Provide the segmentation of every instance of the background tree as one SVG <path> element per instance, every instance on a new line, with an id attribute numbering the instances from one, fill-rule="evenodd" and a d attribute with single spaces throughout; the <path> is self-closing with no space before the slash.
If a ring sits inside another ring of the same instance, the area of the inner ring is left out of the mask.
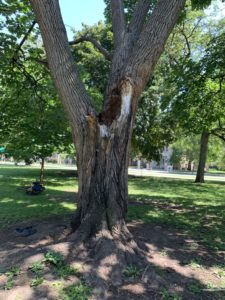
<path id="1" fill-rule="evenodd" d="M 191 167 L 193 163 L 194 165 L 198 163 L 199 143 L 199 137 L 198 135 L 194 135 L 184 136 L 184 132 L 180 132 L 179 137 L 177 137 L 177 141 L 171 145 L 172 149 L 172 154 L 170 158 L 170 162 L 174 165 L 175 168 L 180 166 L 182 162 L 187 163 L 187 169 L 188 171 L 192 171 Z"/>
<path id="2" fill-rule="evenodd" d="M 28 162 L 40 160 L 41 164 L 40 181 L 43 181 L 44 159 L 49 156 L 55 151 L 65 150 L 72 142 L 68 121 L 66 117 L 61 104 L 57 98 L 53 84 L 45 63 L 43 63 L 42 58 L 44 52 L 40 44 L 37 45 L 37 31 L 34 27 L 33 15 L 30 12 L 27 5 L 21 1 L 14 2 L 10 1 L 6 1 L 0 5 L 3 17 L 0 22 L 1 26 L 4 30 L 0 32 L 1 44 L 0 51 L 1 55 L 0 84 L 1 88 L 0 111 L 0 143 L 5 146 L 7 154 L 14 157 L 15 160 L 24 160 Z"/>
<path id="3" fill-rule="evenodd" d="M 179 23 L 172 37 L 174 43 L 176 47 L 168 45 L 166 56 L 170 59 L 168 64 L 163 67 L 168 71 L 167 79 L 165 82 L 165 88 L 163 96 L 163 109 L 165 109 L 172 119 L 176 119 L 179 124 L 187 134 L 193 133 L 196 134 L 201 134 L 201 143 L 198 169 L 196 177 L 196 182 L 204 182 L 204 172 L 207 155 L 207 147 L 210 134 L 214 134 L 223 128 L 224 112 L 223 72 L 224 64 L 224 56 L 220 50 L 223 43 L 223 21 L 212 21 L 208 23 L 208 19 L 201 13 L 196 20 L 193 15 L 193 13 L 189 13 L 186 19 Z M 202 30 L 207 23 L 209 30 Z M 180 43 L 181 38 L 185 41 L 184 46 Z M 194 11 L 194 15 L 198 14 Z"/>

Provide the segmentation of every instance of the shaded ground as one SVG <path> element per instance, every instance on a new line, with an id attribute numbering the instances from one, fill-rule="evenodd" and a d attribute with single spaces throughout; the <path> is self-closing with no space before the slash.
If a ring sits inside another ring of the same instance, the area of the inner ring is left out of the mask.
<path id="1" fill-rule="evenodd" d="M 16 225 L 0 231 L 0 300 L 39 300 L 48 299 L 52 300 L 65 299 L 86 299 L 78 297 L 74 298 L 70 297 L 70 289 L 64 291 L 62 287 L 71 286 L 90 287 L 93 293 L 97 294 L 97 287 L 86 281 L 86 275 L 94 273 L 106 282 L 108 291 L 105 298 L 110 300 L 117 299 L 123 300 L 128 299 L 133 300 L 148 299 L 171 299 L 175 300 L 182 299 L 225 299 L 225 271 L 224 252 L 218 252 L 210 250 L 204 246 L 197 240 L 192 238 L 182 231 L 169 227 L 150 223 L 146 224 L 141 222 L 129 222 L 129 228 L 139 245 L 146 250 L 148 260 L 150 264 L 141 270 L 134 266 L 125 271 L 122 283 L 110 280 L 110 270 L 108 266 L 111 257 L 104 257 L 97 270 L 92 268 L 92 262 L 86 259 L 81 250 L 79 257 L 73 257 L 73 250 L 77 247 L 71 241 L 59 240 L 63 230 L 67 230 L 69 223 L 69 216 L 63 218 L 50 218 L 40 223 L 36 222 L 22 223 L 16 226 L 33 225 L 37 229 L 37 233 L 28 237 L 16 237 L 15 232 Z M 44 263 L 41 277 L 45 280 L 36 287 L 29 286 L 36 275 L 30 268 L 34 262 L 41 262 L 49 249 L 53 250 L 62 254 L 67 265 L 75 266 L 77 273 L 70 275 L 66 278 L 61 278 L 57 268 L 48 263 Z M 18 265 L 20 271 L 12 277 L 14 282 L 9 290 L 5 290 L 9 276 L 5 272 Z M 95 299 L 92 295 L 88 298 Z"/>

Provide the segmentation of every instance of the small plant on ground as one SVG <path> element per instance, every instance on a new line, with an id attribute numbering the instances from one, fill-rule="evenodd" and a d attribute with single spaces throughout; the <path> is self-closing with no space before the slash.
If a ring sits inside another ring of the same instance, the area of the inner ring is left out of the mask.
<path id="1" fill-rule="evenodd" d="M 50 250 L 44 255 L 44 259 L 43 262 L 46 262 L 54 265 L 57 266 L 57 267 L 62 265 L 63 264 L 63 260 L 64 260 L 62 255 L 59 253 L 55 252 L 51 250 Z"/>
<path id="2" fill-rule="evenodd" d="M 163 250 L 159 252 L 160 255 L 164 257 L 168 255 L 167 250 Z"/>
<path id="3" fill-rule="evenodd" d="M 57 267 L 56 271 L 57 275 L 61 278 L 66 279 L 70 276 L 73 275 L 79 275 L 78 269 L 75 268 L 68 265 L 62 265 L 58 267 Z"/>
<path id="4" fill-rule="evenodd" d="M 130 277 L 133 278 L 139 276 L 141 272 L 136 266 L 131 266 L 133 265 L 129 266 L 128 266 L 124 272 L 124 274 L 126 277 Z"/>
<path id="5" fill-rule="evenodd" d="M 35 287 L 38 286 L 43 283 L 44 280 L 43 275 L 43 263 L 41 261 L 37 261 L 32 264 L 30 268 L 33 273 L 35 274 L 35 278 L 31 280 L 30 285 L 31 287 Z"/>
<path id="6" fill-rule="evenodd" d="M 225 266 L 218 266 L 217 271 L 216 269 L 215 273 L 219 278 L 224 278 L 225 276 Z"/>
<path id="7" fill-rule="evenodd" d="M 14 277 L 19 275 L 21 271 L 19 267 L 18 266 L 14 266 L 10 268 L 11 269 L 4 274 L 8 277 L 8 278 L 7 282 L 4 287 L 5 290 L 9 290 L 12 289 L 15 283 Z"/>
<path id="8" fill-rule="evenodd" d="M 201 268 L 201 265 L 197 262 L 199 261 L 191 260 L 191 263 L 190 261 L 189 266 L 193 269 Z"/>
<path id="9" fill-rule="evenodd" d="M 160 293 L 162 299 L 165 300 L 182 300 L 182 298 L 178 295 L 174 293 L 170 293 L 166 288 L 163 288 Z"/>
<path id="10" fill-rule="evenodd" d="M 5 273 L 8 277 L 11 277 L 19 275 L 21 271 L 20 268 L 21 267 L 15 266 L 14 266 L 10 268 L 10 270 Z"/>
<path id="11" fill-rule="evenodd" d="M 88 299 L 91 294 L 91 288 L 87 285 L 84 283 L 80 283 L 78 284 L 74 284 L 65 288 L 64 287 L 61 291 L 61 296 L 63 300 L 88 300 Z"/>
<path id="12" fill-rule="evenodd" d="M 44 282 L 44 278 L 42 277 L 37 277 L 33 279 L 32 278 L 30 285 L 32 287 L 36 287 L 40 285 Z"/>
<path id="13" fill-rule="evenodd" d="M 9 290 L 13 288 L 15 284 L 15 280 L 12 279 L 8 279 L 8 280 L 4 287 L 5 290 Z"/>
<path id="14" fill-rule="evenodd" d="M 37 275 L 38 275 L 42 274 L 43 270 L 43 265 L 41 261 L 36 261 L 38 262 L 34 262 L 31 266 L 30 268 L 32 272 L 36 274 Z"/>
<path id="15" fill-rule="evenodd" d="M 202 290 L 202 286 L 200 284 L 196 283 L 192 283 L 188 285 L 187 288 L 190 292 L 195 293 L 200 293 Z"/>
<path id="16" fill-rule="evenodd" d="M 209 282 L 207 285 L 207 289 L 215 289 L 216 287 L 214 284 Z"/>

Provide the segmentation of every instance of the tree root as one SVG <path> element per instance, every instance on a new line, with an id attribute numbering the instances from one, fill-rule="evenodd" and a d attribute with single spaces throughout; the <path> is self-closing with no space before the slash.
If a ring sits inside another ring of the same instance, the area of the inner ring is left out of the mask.
<path id="1" fill-rule="evenodd" d="M 85 281 L 89 283 L 93 288 L 94 299 L 107 299 L 107 292 L 111 286 L 120 286 L 123 282 L 125 278 L 124 272 L 129 267 L 134 267 L 142 273 L 146 268 L 149 263 L 146 258 L 144 250 L 141 249 L 134 240 L 132 236 L 125 224 L 120 228 L 116 228 L 112 231 L 104 229 L 100 230 L 98 233 L 91 237 L 85 236 L 84 231 L 79 229 L 74 233 L 67 237 L 67 241 L 70 240 L 74 246 L 71 256 L 83 261 L 86 266 L 88 266 L 87 271 L 84 272 Z"/>

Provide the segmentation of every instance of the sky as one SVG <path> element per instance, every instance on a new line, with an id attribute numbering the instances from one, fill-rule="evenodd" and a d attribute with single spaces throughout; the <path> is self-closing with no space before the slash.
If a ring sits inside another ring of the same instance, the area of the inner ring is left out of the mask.
<path id="1" fill-rule="evenodd" d="M 212 17 L 212 18 L 216 19 L 220 19 L 225 17 L 225 3 L 220 0 L 218 0 L 214 2 L 210 7 L 206 9 L 206 13 Z M 216 12 L 215 14 L 215 10 L 216 8 Z"/>
<path id="2" fill-rule="evenodd" d="M 89 25 L 94 25 L 99 21 L 104 19 L 104 14 L 103 16 L 105 5 L 103 0 L 59 0 L 62 14 L 65 23 L 68 36 L 71 41 L 73 37 L 73 34 L 70 28 L 74 28 L 76 30 L 80 30 L 82 27 L 82 23 Z M 218 8 L 215 16 L 213 16 L 213 5 L 206 10 L 209 15 L 217 19 L 225 17 L 225 3 L 222 3 L 221 0 L 216 0 L 215 2 Z"/>
<path id="3" fill-rule="evenodd" d="M 75 29 L 76 30 L 80 30 L 82 27 L 82 23 L 89 25 L 91 25 L 95 24 L 99 21 L 104 19 L 104 14 L 103 16 L 105 5 L 103 0 L 59 0 L 62 14 L 66 27 L 69 40 L 71 40 L 73 36 L 71 29 L 71 27 Z"/>

